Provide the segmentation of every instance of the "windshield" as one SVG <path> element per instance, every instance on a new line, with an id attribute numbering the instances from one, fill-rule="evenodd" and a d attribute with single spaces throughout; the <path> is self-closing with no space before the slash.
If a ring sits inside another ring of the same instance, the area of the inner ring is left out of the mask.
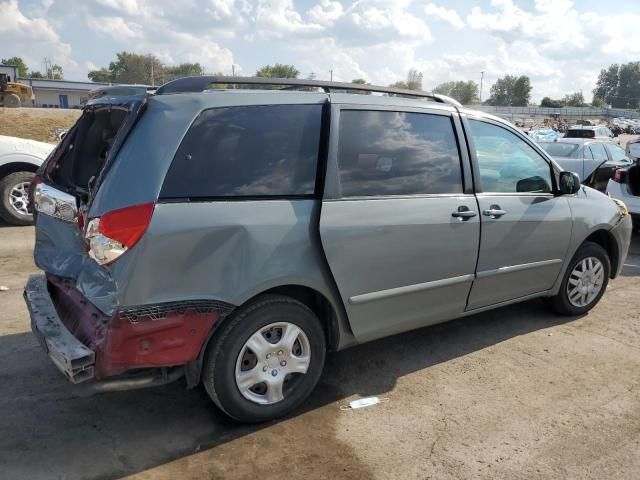
<path id="1" fill-rule="evenodd" d="M 540 145 L 548 154 L 552 156 L 565 157 L 570 157 L 576 154 L 578 149 L 579 149 L 579 145 L 574 143 L 568 143 L 554 142 L 552 143 L 540 143 Z"/>

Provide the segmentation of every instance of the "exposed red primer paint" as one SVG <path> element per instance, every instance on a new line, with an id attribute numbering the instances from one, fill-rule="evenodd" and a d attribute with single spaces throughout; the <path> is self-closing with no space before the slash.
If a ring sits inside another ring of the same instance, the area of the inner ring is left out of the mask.
<path id="1" fill-rule="evenodd" d="M 116 315 L 112 318 L 103 314 L 68 282 L 48 274 L 50 293 L 58 314 L 69 331 L 96 353 L 95 373 L 98 379 L 120 374 L 132 369 L 152 367 L 165 367 L 183 365 L 197 358 L 211 329 L 220 316 L 219 312 L 201 313 L 189 309 L 183 313 L 171 312 L 165 318 L 154 320 L 147 317 L 140 317 L 137 322 L 133 323 Z"/>

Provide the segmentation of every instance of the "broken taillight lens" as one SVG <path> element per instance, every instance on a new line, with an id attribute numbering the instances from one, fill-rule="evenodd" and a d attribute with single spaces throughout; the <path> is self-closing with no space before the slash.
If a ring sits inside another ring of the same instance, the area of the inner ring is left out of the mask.
<path id="1" fill-rule="evenodd" d="M 154 203 L 147 203 L 109 212 L 100 217 L 89 220 L 86 227 L 85 238 L 89 247 L 89 254 L 98 264 L 103 265 L 111 263 L 136 244 L 148 228 L 154 208 Z"/>

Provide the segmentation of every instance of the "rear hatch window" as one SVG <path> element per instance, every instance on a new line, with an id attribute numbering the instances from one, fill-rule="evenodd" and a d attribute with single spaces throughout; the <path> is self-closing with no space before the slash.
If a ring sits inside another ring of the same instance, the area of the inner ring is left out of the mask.
<path id="1" fill-rule="evenodd" d="M 116 138 L 128 115 L 128 109 L 124 106 L 97 106 L 85 110 L 74 127 L 65 138 L 46 165 L 44 175 L 46 180 L 66 192 L 74 195 L 87 196 L 105 165 Z"/>
<path id="2" fill-rule="evenodd" d="M 569 129 L 566 134 L 564 138 L 595 138 L 595 130 L 591 129 Z"/>
<path id="3" fill-rule="evenodd" d="M 540 143 L 540 145 L 548 154 L 552 156 L 567 157 L 572 157 L 578 151 L 579 145 L 572 143 L 565 143 L 555 142 L 553 143 Z"/>

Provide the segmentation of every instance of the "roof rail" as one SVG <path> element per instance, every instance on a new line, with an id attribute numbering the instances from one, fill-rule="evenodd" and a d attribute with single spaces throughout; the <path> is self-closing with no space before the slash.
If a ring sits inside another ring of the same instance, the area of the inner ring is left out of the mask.
<path id="1" fill-rule="evenodd" d="M 257 77 L 196 76 L 195 76 L 181 78 L 168 82 L 157 89 L 156 95 L 195 92 L 200 92 L 210 89 L 212 85 L 228 84 L 237 85 L 255 85 L 259 86 L 278 85 L 292 89 L 307 88 L 312 87 L 321 89 L 325 92 L 329 93 L 333 91 L 353 91 L 372 92 L 430 99 L 434 101 L 458 107 L 463 107 L 458 101 L 446 96 L 423 91 L 370 85 L 339 82 L 285 78 Z"/>

